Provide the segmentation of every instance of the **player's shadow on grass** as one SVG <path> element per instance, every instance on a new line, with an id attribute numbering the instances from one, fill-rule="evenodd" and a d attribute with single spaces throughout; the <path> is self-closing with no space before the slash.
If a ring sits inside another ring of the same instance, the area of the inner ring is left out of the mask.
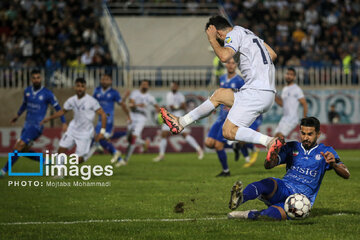
<path id="1" fill-rule="evenodd" d="M 359 211 L 347 210 L 342 210 L 327 208 L 315 208 L 315 209 L 311 211 L 311 217 L 332 216 L 331 215 L 337 216 L 336 215 L 342 216 L 340 215 L 360 215 L 360 213 Z"/>

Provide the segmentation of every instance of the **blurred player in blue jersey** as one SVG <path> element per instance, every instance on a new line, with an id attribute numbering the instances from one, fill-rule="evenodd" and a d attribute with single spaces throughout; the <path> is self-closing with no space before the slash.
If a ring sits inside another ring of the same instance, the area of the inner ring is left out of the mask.
<path id="1" fill-rule="evenodd" d="M 221 173 L 216 176 L 223 177 L 230 176 L 230 173 L 227 162 L 227 156 L 224 148 L 227 141 L 224 137 L 223 134 L 222 128 L 225 121 L 229 112 L 230 108 L 224 105 L 220 105 L 220 111 L 219 115 L 217 119 L 210 129 L 207 137 L 205 140 L 205 144 L 208 148 L 215 149 L 217 153 L 218 157 L 223 169 Z M 232 57 L 226 64 L 227 73 L 220 77 L 220 88 L 230 88 L 234 90 L 234 91 L 238 91 L 244 84 L 244 80 L 236 73 L 236 68 L 237 68 L 235 60 Z"/>
<path id="2" fill-rule="evenodd" d="M 244 156 L 245 160 L 244 168 L 247 168 L 253 165 L 256 161 L 258 156 L 259 151 L 260 150 L 253 145 L 255 144 L 242 142 L 238 142 L 234 144 L 233 144 L 235 155 L 235 161 L 238 161 L 239 157 L 239 148 Z M 263 120 L 262 115 L 259 115 L 249 128 L 254 130 L 257 131 Z M 251 151 L 251 155 L 249 155 L 249 150 Z"/>
<path id="3" fill-rule="evenodd" d="M 43 126 L 39 124 L 44 118 L 46 114 L 49 103 L 57 112 L 61 110 L 61 108 L 56 98 L 52 92 L 48 89 L 42 86 L 42 81 L 40 71 L 36 69 L 31 71 L 31 78 L 32 86 L 27 87 L 24 91 L 23 102 L 15 117 L 11 121 L 12 124 L 15 123 L 25 110 L 27 111 L 24 127 L 22 130 L 20 139 L 18 139 L 13 149 L 19 152 L 28 152 L 32 144 L 35 140 L 39 138 L 43 130 Z M 9 167 L 8 162 L 0 172 L 0 177 L 6 174 Z M 65 131 L 67 127 L 64 116 L 61 120 L 63 124 L 63 131 Z M 13 156 L 11 166 L 14 165 L 18 158 L 17 156 Z M 38 157 L 27 157 L 33 160 L 39 161 Z"/>
<path id="4" fill-rule="evenodd" d="M 270 169 L 280 164 L 286 164 L 286 173 L 282 179 L 274 178 L 268 178 L 250 184 L 242 191 L 242 184 L 239 180 L 233 185 L 229 207 L 233 210 L 247 201 L 258 198 L 262 200 L 267 204 L 268 208 L 260 211 L 255 210 L 247 211 L 233 211 L 228 214 L 228 218 L 234 218 L 257 219 L 264 216 L 279 220 L 286 219 L 286 214 L 284 208 L 284 203 L 287 197 L 293 194 L 298 193 L 305 194 L 313 205 L 325 173 L 328 170 L 334 169 L 336 173 L 344 179 L 348 179 L 350 174 L 346 166 L 341 162 L 339 157 L 333 148 L 322 144 L 317 144 L 317 140 L 320 135 L 320 121 L 314 117 L 302 118 L 300 125 L 300 130 L 301 142 L 294 141 L 286 143 L 278 153 L 275 151 L 270 152 L 270 159 L 264 163 L 266 169 Z"/>
<path id="5" fill-rule="evenodd" d="M 113 129 L 114 113 L 114 103 L 120 104 L 122 108 L 127 116 L 128 121 L 130 121 L 130 115 L 125 103 L 122 99 L 118 91 L 112 88 L 112 79 L 109 73 L 105 73 L 102 77 L 100 81 L 100 86 L 94 90 L 93 97 L 99 101 L 100 105 L 106 114 L 107 114 L 106 131 L 103 139 L 99 140 L 99 144 L 112 155 L 111 163 L 115 163 L 117 160 L 121 160 L 121 152 L 115 149 L 113 145 L 109 140 Z M 99 119 L 95 129 L 97 136 L 100 132 L 100 130 L 102 125 L 100 115 Z"/>

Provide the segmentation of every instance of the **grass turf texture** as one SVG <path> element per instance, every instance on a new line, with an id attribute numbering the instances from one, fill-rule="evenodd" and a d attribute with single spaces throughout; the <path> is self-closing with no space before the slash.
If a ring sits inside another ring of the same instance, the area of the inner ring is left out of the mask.
<path id="1" fill-rule="evenodd" d="M 167 154 L 165 161 L 156 164 L 150 160 L 155 156 L 150 154 L 134 155 L 128 166 L 114 169 L 113 177 L 94 177 L 89 181 L 111 181 L 111 187 L 18 187 L 8 186 L 8 181 L 21 180 L 38 180 L 46 185 L 46 181 L 62 181 L 66 182 L 81 181 L 80 177 L 69 177 L 62 180 L 55 180 L 49 177 L 6 177 L 0 180 L 0 204 L 1 208 L 0 223 L 23 222 L 63 222 L 97 220 L 152 219 L 152 221 L 120 222 L 105 222 L 61 224 L 0 225 L 0 239 L 137 239 L 359 239 L 360 229 L 360 151 L 338 151 L 341 158 L 348 167 L 352 175 L 348 181 L 338 177 L 333 170 L 326 173 L 316 201 L 309 218 L 301 221 L 285 221 L 281 222 L 262 220 L 257 221 L 245 220 L 227 220 L 229 194 L 232 184 L 239 179 L 246 185 L 250 183 L 270 176 L 282 177 L 286 169 L 281 167 L 266 171 L 263 166 L 264 153 L 260 153 L 259 158 L 253 167 L 246 169 L 242 168 L 243 158 L 238 162 L 233 162 L 233 155 L 229 154 L 228 160 L 232 177 L 222 178 L 213 177 L 220 172 L 220 165 L 215 154 L 207 154 L 203 160 L 197 160 L 196 154 Z M 27 159 L 19 159 L 13 171 L 36 171 L 38 167 L 37 163 Z M 110 155 L 97 155 L 90 159 L 87 164 L 98 165 L 109 164 Z M 240 206 L 238 210 L 257 209 L 266 208 L 262 202 L 255 200 Z M 179 202 L 183 202 L 184 213 L 174 213 L 174 206 Z M 174 222 L 162 222 L 155 219 L 195 219 L 190 221 Z M 5 163 L 6 159 L 1 157 L 0 162 L 1 166 Z M 217 218 L 214 220 L 201 220 L 205 218 Z"/>

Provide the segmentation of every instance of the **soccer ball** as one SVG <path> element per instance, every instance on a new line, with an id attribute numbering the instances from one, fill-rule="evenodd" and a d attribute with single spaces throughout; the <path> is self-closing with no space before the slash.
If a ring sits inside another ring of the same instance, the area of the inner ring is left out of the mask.
<path id="1" fill-rule="evenodd" d="M 307 217 L 310 214 L 311 206 L 310 200 L 303 194 L 295 193 L 297 194 L 290 195 L 286 200 L 284 206 L 285 211 L 288 216 L 292 219 L 303 219 Z"/>

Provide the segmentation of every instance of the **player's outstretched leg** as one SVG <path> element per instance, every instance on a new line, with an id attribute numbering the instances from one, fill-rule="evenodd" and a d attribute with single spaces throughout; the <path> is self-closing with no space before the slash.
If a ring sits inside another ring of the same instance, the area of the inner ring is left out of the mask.
<path id="1" fill-rule="evenodd" d="M 217 107 L 221 104 L 231 107 L 234 101 L 234 93 L 232 89 L 218 88 L 210 98 L 194 109 L 187 114 L 181 117 L 176 117 L 168 112 L 166 109 L 163 108 L 159 109 L 165 124 L 170 128 L 170 130 L 173 134 L 177 134 L 181 132 L 184 128 L 197 120 L 201 119 L 207 116 Z"/>
<path id="2" fill-rule="evenodd" d="M 230 219 L 249 219 L 256 220 L 261 218 L 265 218 L 275 220 L 285 220 L 287 219 L 285 211 L 283 208 L 275 205 L 272 205 L 266 209 L 259 211 L 255 210 L 239 211 L 233 211 L 227 214 L 229 220 Z"/>
<path id="3" fill-rule="evenodd" d="M 273 193 L 274 190 L 276 186 L 276 182 L 275 180 L 271 178 L 267 178 L 257 182 L 254 182 L 246 186 L 244 190 L 243 189 L 243 185 L 241 181 L 236 181 L 232 187 L 231 194 L 230 202 L 229 203 L 229 208 L 232 210 L 236 209 L 238 206 L 248 201 L 249 200 L 253 200 L 257 198 L 258 196 L 263 195 L 268 196 Z"/>

